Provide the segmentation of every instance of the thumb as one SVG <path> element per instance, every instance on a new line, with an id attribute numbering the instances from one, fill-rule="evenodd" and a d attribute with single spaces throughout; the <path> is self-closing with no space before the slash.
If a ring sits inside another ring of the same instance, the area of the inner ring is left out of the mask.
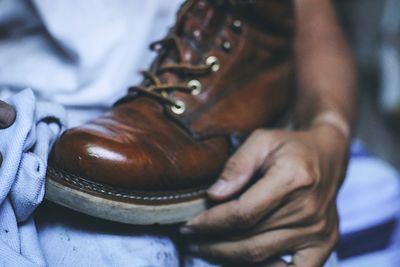
<path id="1" fill-rule="evenodd" d="M 0 100 L 0 129 L 4 129 L 10 127 L 14 122 L 16 118 L 16 113 L 14 108 L 8 104 Z"/>
<path id="2" fill-rule="evenodd" d="M 268 139 L 269 133 L 265 130 L 256 130 L 231 157 L 227 162 L 218 180 L 212 185 L 208 191 L 208 194 L 210 198 L 217 201 L 221 201 L 231 197 L 241 191 L 251 179 L 257 170 L 260 168 L 269 152 L 270 152 Z"/>

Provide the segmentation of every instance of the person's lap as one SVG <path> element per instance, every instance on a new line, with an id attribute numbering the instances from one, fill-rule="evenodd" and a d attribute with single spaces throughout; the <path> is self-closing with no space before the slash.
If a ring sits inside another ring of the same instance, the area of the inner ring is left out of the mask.
<path id="1" fill-rule="evenodd" d="M 128 266 L 147 267 L 151 266 L 176 267 L 180 266 L 189 267 L 208 267 L 219 266 L 198 258 L 186 254 L 179 234 L 179 228 L 174 226 L 136 226 L 126 225 L 105 221 L 78 213 L 51 203 L 46 202 L 34 213 L 40 242 L 44 256 L 49 266 Z M 336 255 L 332 255 L 324 267 L 334 267 L 338 266 Z"/>
<path id="2" fill-rule="evenodd" d="M 104 221 L 76 213 L 67 209 L 46 202 L 37 212 L 35 217 L 38 229 L 39 237 L 43 252 L 50 266 L 60 265 L 69 266 L 107 266 L 111 265 L 120 266 L 176 266 L 184 265 L 188 267 L 215 266 L 203 260 L 186 255 L 181 247 L 182 242 L 178 232 L 178 227 L 169 227 L 151 226 L 145 227 L 124 225 Z M 359 219 L 363 213 L 365 218 L 367 209 L 357 208 L 357 201 L 350 202 L 349 198 L 354 199 L 355 192 L 361 197 L 369 193 L 370 197 L 368 206 L 381 205 L 383 200 L 381 195 L 358 191 L 361 190 L 365 191 L 369 188 L 368 184 L 373 184 L 376 192 L 390 187 L 392 193 L 390 199 L 400 199 L 400 189 L 393 189 L 393 185 L 398 185 L 397 177 L 391 169 L 376 158 L 378 169 L 373 167 L 376 171 L 370 170 L 373 165 L 374 158 L 369 155 L 360 155 L 360 147 L 358 143 L 353 148 L 353 154 L 347 179 L 339 196 L 338 204 L 343 226 L 342 234 L 348 234 L 357 230 L 367 223 L 367 220 L 354 220 L 355 213 Z M 328 267 L 339 266 L 337 258 L 334 253 L 324 266 Z M 397 216 L 396 209 L 391 212 L 393 219 Z M 365 163 L 369 165 L 368 173 L 365 173 Z M 360 186 L 360 178 L 364 181 L 365 186 Z M 339 251 L 348 248 L 339 246 Z M 346 244 L 348 246 L 354 246 L 357 244 Z M 380 174 L 386 174 L 383 178 Z M 353 206 L 348 203 L 355 203 Z M 381 213 L 386 209 L 381 209 Z M 341 258 L 344 256 L 339 253 Z"/>

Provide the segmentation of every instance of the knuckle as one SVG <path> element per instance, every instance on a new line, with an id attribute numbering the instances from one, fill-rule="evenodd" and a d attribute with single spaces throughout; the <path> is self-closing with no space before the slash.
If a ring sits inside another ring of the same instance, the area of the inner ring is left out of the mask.
<path id="1" fill-rule="evenodd" d="M 315 185 L 319 177 L 318 171 L 314 168 L 312 164 L 304 163 L 297 163 L 296 174 L 296 185 L 300 188 L 311 187 Z"/>
<path id="2" fill-rule="evenodd" d="M 256 224 L 258 217 L 252 208 L 246 207 L 245 207 L 239 203 L 239 200 L 236 206 L 235 211 L 233 214 L 235 214 L 234 219 L 234 223 L 240 228 L 248 228 Z"/>
<path id="3" fill-rule="evenodd" d="M 254 244 L 247 246 L 247 247 L 243 256 L 244 256 L 245 260 L 252 263 L 259 263 L 265 260 L 266 258 L 265 252 L 262 248 L 262 247 L 256 244 Z"/>

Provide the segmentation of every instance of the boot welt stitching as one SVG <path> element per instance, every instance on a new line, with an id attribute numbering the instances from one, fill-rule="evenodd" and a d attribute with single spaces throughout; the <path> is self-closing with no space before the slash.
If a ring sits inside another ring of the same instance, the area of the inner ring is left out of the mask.
<path id="1" fill-rule="evenodd" d="M 122 198 L 126 198 L 134 200 L 153 201 L 172 200 L 176 200 L 197 197 L 203 195 L 206 191 L 206 189 L 199 189 L 195 191 L 191 192 L 180 193 L 171 195 L 163 196 L 146 196 L 134 195 L 137 194 L 142 194 L 145 192 L 139 192 L 125 193 L 120 191 L 116 192 L 118 189 L 114 188 L 110 186 L 106 186 L 89 181 L 85 180 L 82 178 L 71 175 L 61 171 L 58 171 L 50 167 L 49 172 L 53 174 L 51 178 L 56 177 L 59 179 L 76 186 L 80 189 L 86 189 L 95 192 L 109 195 L 113 197 Z M 152 192 L 146 192 L 148 194 Z"/>

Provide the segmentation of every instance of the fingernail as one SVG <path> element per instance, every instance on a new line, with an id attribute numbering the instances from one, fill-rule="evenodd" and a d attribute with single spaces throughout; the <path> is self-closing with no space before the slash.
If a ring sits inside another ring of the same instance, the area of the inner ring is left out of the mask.
<path id="1" fill-rule="evenodd" d="M 3 129 L 10 127 L 14 122 L 16 118 L 16 113 L 14 109 L 10 106 L 6 104 L 4 104 L 0 106 L 0 128 Z"/>
<path id="2" fill-rule="evenodd" d="M 195 228 L 192 227 L 195 226 L 200 222 L 201 222 L 201 215 L 202 214 L 198 215 L 193 218 L 187 222 L 186 223 L 183 227 L 190 228 L 194 233 L 195 229 Z"/>
<path id="3" fill-rule="evenodd" d="M 193 253 L 195 253 L 199 252 L 199 246 L 195 244 L 190 244 L 188 247 L 189 251 Z"/>
<path id="4" fill-rule="evenodd" d="M 185 225 L 186 226 L 182 226 L 180 229 L 180 233 L 183 234 L 193 234 L 195 231 L 191 228 Z"/>
<path id="5" fill-rule="evenodd" d="M 210 193 L 214 195 L 222 195 L 226 192 L 228 188 L 228 184 L 229 184 L 226 180 L 222 179 L 220 179 L 207 191 Z"/>

